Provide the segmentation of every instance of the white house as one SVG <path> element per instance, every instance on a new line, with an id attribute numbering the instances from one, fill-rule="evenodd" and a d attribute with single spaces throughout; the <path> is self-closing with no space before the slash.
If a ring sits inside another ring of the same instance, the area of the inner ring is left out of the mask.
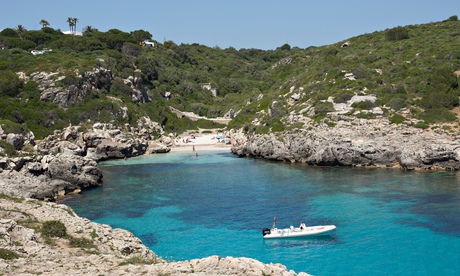
<path id="1" fill-rule="evenodd" d="M 143 46 L 150 47 L 154 47 L 155 45 L 155 43 L 148 40 L 144 40 L 142 43 Z"/>
<path id="2" fill-rule="evenodd" d="M 82 32 L 74 31 L 65 31 L 61 33 L 66 34 L 67 34 L 79 36 L 83 36 L 83 33 Z"/>

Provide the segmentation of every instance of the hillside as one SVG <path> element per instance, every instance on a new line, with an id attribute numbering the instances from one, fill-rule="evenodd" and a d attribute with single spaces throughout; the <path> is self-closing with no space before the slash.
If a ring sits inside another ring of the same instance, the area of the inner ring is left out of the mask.
<path id="1" fill-rule="evenodd" d="M 344 117 L 369 119 L 387 117 L 392 123 L 412 125 L 421 129 L 442 127 L 450 131 L 457 131 L 457 109 L 459 102 L 458 74 L 460 58 L 460 22 L 454 16 L 445 21 L 426 24 L 398 27 L 355 37 L 331 45 L 301 49 L 285 44 L 275 50 L 266 51 L 254 49 L 212 48 L 197 44 L 176 45 L 172 40 L 161 43 L 154 41 L 154 47 L 146 47 L 142 41 L 151 39 L 152 35 L 142 29 L 128 33 L 113 29 L 105 33 L 90 29 L 81 36 L 66 35 L 49 27 L 34 31 L 6 29 L 0 32 L 0 44 L 4 49 L 0 51 L 0 117 L 3 127 L 20 131 L 31 130 L 40 139 L 63 127 L 91 122 L 109 122 L 121 126 L 128 124 L 137 126 L 140 119 L 148 118 L 160 124 L 166 132 L 178 132 L 198 128 L 225 128 L 226 126 L 202 119 L 197 121 L 177 116 L 169 107 L 210 118 L 221 117 L 234 118 L 227 128 L 238 128 L 250 133 L 266 133 L 306 127 L 305 121 L 324 122 L 333 127 L 339 118 Z M 32 55 L 31 50 L 42 50 L 38 54 Z"/>
<path id="2" fill-rule="evenodd" d="M 426 128 L 437 123 L 453 122 L 457 120 L 456 109 L 459 103 L 458 77 L 459 53 L 455 46 L 459 40 L 458 22 L 447 21 L 416 26 L 399 27 L 381 32 L 363 35 L 335 44 L 322 47 L 290 52 L 291 63 L 287 65 L 276 76 L 280 86 L 272 86 L 272 93 L 266 93 L 266 100 L 255 102 L 244 109 L 244 113 L 251 115 L 250 110 L 256 109 L 266 111 L 260 125 L 270 126 L 272 130 L 284 130 L 289 125 L 296 127 L 295 123 L 290 125 L 287 115 L 297 114 L 318 121 L 326 118 L 327 123 L 333 126 L 338 114 L 342 115 L 368 119 L 385 116 L 395 123 L 405 122 L 421 128 Z"/>

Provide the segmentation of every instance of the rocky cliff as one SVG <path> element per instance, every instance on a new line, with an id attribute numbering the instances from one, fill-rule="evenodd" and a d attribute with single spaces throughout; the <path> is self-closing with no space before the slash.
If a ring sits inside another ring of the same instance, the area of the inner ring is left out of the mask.
<path id="1" fill-rule="evenodd" d="M 307 129 L 287 132 L 280 134 L 254 135 L 248 138 L 244 144 L 232 148 L 232 152 L 239 156 L 249 156 L 260 157 L 271 160 L 308 163 L 312 165 L 382 167 L 397 167 L 410 170 L 418 169 L 423 170 L 458 170 L 460 166 L 460 138 L 442 129 L 429 129 L 425 130 L 403 125 L 391 124 L 385 118 L 374 120 L 355 119 L 338 121 L 337 125 L 331 126 L 324 124 L 313 125 Z"/>

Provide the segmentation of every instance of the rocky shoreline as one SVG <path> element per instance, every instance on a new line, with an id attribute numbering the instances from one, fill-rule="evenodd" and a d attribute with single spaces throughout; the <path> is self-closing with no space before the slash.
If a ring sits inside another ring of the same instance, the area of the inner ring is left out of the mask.
<path id="1" fill-rule="evenodd" d="M 254 259 L 212 256 L 206 258 L 179 262 L 167 262 L 158 257 L 129 231 L 114 229 L 107 225 L 98 224 L 77 216 L 69 207 L 53 202 L 66 195 L 102 185 L 102 174 L 97 165 L 98 161 L 120 158 L 126 158 L 144 154 L 169 152 L 176 142 L 174 137 L 162 136 L 154 141 L 151 131 L 155 126 L 136 128 L 125 126 L 125 131 L 108 124 L 96 123 L 91 129 L 82 131 L 81 127 L 69 127 L 36 143 L 31 133 L 18 135 L 6 134 L 0 129 L 0 133 L 4 138 L 8 137 L 18 150 L 27 145 L 35 147 L 34 155 L 24 153 L 19 157 L 4 157 L 0 158 L 0 252 L 0 274 L 11 275 L 142 275 L 291 275 L 308 275 L 302 272 L 298 274 L 280 264 L 264 264 Z M 65 237 L 46 237 L 43 233 L 44 224 L 51 221 L 62 222 L 67 232 Z"/>
<path id="2" fill-rule="evenodd" d="M 390 124 L 386 118 L 372 120 L 357 119 L 351 120 L 341 120 L 333 127 L 321 123 L 308 130 L 291 131 L 283 134 L 252 135 L 244 144 L 231 148 L 232 153 L 242 157 L 250 156 L 264 158 L 270 160 L 305 163 L 320 166 L 355 166 L 366 167 L 399 168 L 407 170 L 460 170 L 460 137 L 440 128 L 434 129 L 421 129 L 399 124 Z"/>
<path id="3" fill-rule="evenodd" d="M 33 155 L 24 153 L 18 157 L 11 158 L 7 157 L 0 158 L 0 186 L 5 194 L 51 201 L 71 193 L 77 193 L 82 190 L 102 185 L 102 174 L 98 167 L 97 162 L 110 159 L 125 158 L 151 153 L 165 153 L 170 151 L 168 144 L 172 141 L 168 136 L 153 142 L 151 133 L 145 128 L 139 128 L 133 129 L 126 125 L 127 130 L 122 130 L 110 124 L 95 123 L 90 130 L 81 130 L 82 127 L 69 127 L 36 143 L 33 139 L 24 139 L 21 134 L 17 134 L 14 141 L 18 141 L 14 147 L 18 150 L 22 149 L 26 144 L 34 147 Z M 148 129 L 154 129 L 154 125 Z M 27 135 L 28 138 L 34 135 Z"/>

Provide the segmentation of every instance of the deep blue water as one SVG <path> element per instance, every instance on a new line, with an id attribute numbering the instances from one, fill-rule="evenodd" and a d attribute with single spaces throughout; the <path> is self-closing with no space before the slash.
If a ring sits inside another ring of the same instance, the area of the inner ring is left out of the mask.
<path id="1" fill-rule="evenodd" d="M 460 275 L 460 172 L 409 172 L 393 169 L 373 169 L 330 167 L 315 167 L 299 164 L 271 162 L 259 159 L 239 158 L 228 153 L 216 152 L 202 152 L 198 158 L 189 152 L 145 156 L 101 163 L 104 179 L 104 187 L 87 191 L 63 202 L 72 207 L 79 215 L 101 223 L 130 230 L 158 255 L 167 260 L 182 260 L 206 257 L 212 255 L 255 258 L 265 263 L 280 263 L 297 272 L 302 271 L 316 275 Z M 338 228 L 332 237 L 284 240 L 263 240 L 261 232 L 262 227 L 270 227 L 276 215 L 279 229 L 304 222 L 308 225 L 334 224 Z"/>

